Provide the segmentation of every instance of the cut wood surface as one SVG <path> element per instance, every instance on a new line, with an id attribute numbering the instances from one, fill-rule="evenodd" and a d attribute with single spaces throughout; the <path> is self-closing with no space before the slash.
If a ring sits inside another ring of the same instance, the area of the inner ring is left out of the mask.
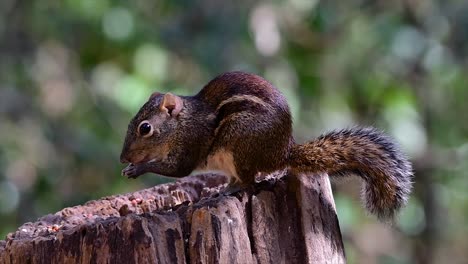
<path id="1" fill-rule="evenodd" d="M 15 232 L 8 235 L 5 241 L 0 241 L 0 263 L 341 263 L 345 262 L 343 245 L 330 186 L 327 175 L 286 175 L 280 179 L 261 182 L 254 187 L 229 196 L 215 195 L 225 186 L 226 178 L 219 175 L 206 174 L 184 178 L 176 182 L 162 185 L 129 194 L 112 196 L 89 202 L 83 205 L 64 209 L 54 214 L 44 216 L 34 223 L 26 223 Z"/>

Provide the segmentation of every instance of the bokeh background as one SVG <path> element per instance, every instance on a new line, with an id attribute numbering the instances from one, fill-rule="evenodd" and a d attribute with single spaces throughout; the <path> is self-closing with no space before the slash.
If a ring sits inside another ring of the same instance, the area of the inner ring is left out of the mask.
<path id="1" fill-rule="evenodd" d="M 136 180 L 127 180 L 120 176 L 121 165 L 118 158 L 128 122 L 152 91 L 171 92 L 187 95 L 195 93 L 215 75 L 228 70 L 244 70 L 264 76 L 285 93 L 293 111 L 295 135 L 300 142 L 329 130 L 359 124 L 376 126 L 395 137 L 414 162 L 416 177 L 414 194 L 394 225 L 383 225 L 363 210 L 359 198 L 360 182 L 356 179 L 334 183 L 334 192 L 349 263 L 462 263 L 468 261 L 468 102 L 468 2 L 454 0 L 338 1 L 299 0 L 251 1 L 184 0 L 132 1 L 94 0 L 34 1 L 0 0 L 0 234 L 2 238 L 23 223 L 60 209 L 104 196 L 142 189 L 169 180 L 149 174 Z"/>

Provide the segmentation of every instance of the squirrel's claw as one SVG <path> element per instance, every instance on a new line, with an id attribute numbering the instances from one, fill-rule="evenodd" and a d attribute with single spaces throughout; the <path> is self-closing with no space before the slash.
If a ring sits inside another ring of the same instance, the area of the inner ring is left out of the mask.
<path id="1" fill-rule="evenodd" d="M 137 169 L 135 165 L 134 164 L 130 164 L 122 170 L 121 174 L 126 177 L 128 178 L 132 178 L 134 179 L 138 177 L 139 175 L 137 171 Z"/>

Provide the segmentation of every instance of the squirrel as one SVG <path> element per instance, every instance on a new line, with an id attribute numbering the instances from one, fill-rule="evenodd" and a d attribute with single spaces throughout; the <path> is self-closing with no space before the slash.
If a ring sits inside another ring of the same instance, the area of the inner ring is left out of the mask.
<path id="1" fill-rule="evenodd" d="M 364 179 L 363 194 L 367 210 L 382 220 L 393 217 L 398 210 L 405 205 L 412 188 L 412 165 L 391 138 L 373 128 L 353 128 L 334 131 L 323 135 L 305 144 L 297 144 L 292 136 L 292 120 L 288 104 L 284 96 L 271 84 L 260 76 L 242 72 L 228 72 L 215 77 L 195 96 L 179 96 L 169 93 L 153 93 L 129 124 L 120 158 L 121 163 L 130 163 L 121 173 L 128 178 L 134 178 L 148 172 L 171 177 L 184 177 L 196 170 L 219 170 L 230 177 L 229 188 L 244 188 L 254 185 L 257 173 L 267 174 L 279 170 L 288 169 L 293 173 L 313 173 L 324 172 L 332 176 L 357 175 Z"/>

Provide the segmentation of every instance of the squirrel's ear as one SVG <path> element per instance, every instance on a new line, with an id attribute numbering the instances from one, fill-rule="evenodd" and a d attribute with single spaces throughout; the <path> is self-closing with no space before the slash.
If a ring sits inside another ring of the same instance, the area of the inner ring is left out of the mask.
<path id="1" fill-rule="evenodd" d="M 149 100 L 150 100 L 159 95 L 160 95 L 162 94 L 158 92 L 154 92 L 150 95 Z"/>
<path id="2" fill-rule="evenodd" d="M 160 107 L 161 111 L 166 109 L 168 113 L 172 116 L 176 116 L 179 114 L 183 107 L 183 102 L 182 98 L 171 93 L 166 93 L 161 103 Z"/>

